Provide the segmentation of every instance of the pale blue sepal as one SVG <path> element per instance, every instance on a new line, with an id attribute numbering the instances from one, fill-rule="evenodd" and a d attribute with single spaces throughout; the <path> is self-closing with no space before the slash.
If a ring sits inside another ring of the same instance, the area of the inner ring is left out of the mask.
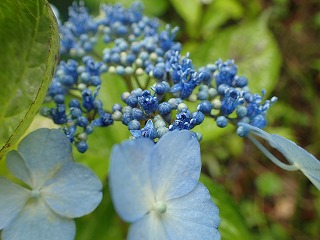
<path id="1" fill-rule="evenodd" d="M 200 148 L 198 141 L 190 132 L 186 130 L 174 131 L 166 133 L 159 141 L 156 145 L 151 158 L 155 160 L 151 162 L 151 181 L 155 194 L 156 200 L 160 200 L 164 201 L 182 196 L 192 191 L 197 184 L 200 176 L 201 167 Z"/>
<path id="2" fill-rule="evenodd" d="M 288 159 L 288 161 L 292 163 L 299 168 L 314 185 L 320 190 L 320 161 L 311 154 L 293 142 L 278 135 L 272 134 L 272 138 L 278 145 L 277 149 Z"/>
<path id="3" fill-rule="evenodd" d="M 30 196 L 30 190 L 28 190 L 2 177 L 0 177 L 0 229 L 4 228 L 14 219 L 24 206 L 28 200 Z"/>
<path id="4" fill-rule="evenodd" d="M 112 150 L 109 174 L 109 182 L 111 195 L 115 208 L 120 216 L 122 218 L 126 221 L 131 222 L 135 221 L 143 216 L 152 206 L 154 199 L 154 194 L 151 187 L 150 178 L 149 165 L 152 160 L 157 161 L 159 159 L 153 159 L 151 153 L 154 148 L 154 144 L 152 140 L 144 138 L 138 138 L 138 139 L 126 141 L 118 145 L 115 145 Z"/>
<path id="5" fill-rule="evenodd" d="M 160 217 L 156 212 L 152 211 L 148 212 L 143 218 L 132 224 L 129 229 L 128 236 L 128 240 L 164 240 L 171 239 L 165 229 L 162 221 Z"/>
<path id="6" fill-rule="evenodd" d="M 267 149 L 251 134 L 250 133 L 247 137 L 251 140 L 251 142 L 255 144 L 258 149 L 267 157 L 275 164 L 279 166 L 281 168 L 288 171 L 295 171 L 300 169 L 295 165 L 293 164 L 287 164 L 282 162 L 271 153 L 270 153 L 268 149 Z"/>
<path id="7" fill-rule="evenodd" d="M 162 219 L 166 231 L 170 237 L 167 239 L 184 240 L 192 240 L 196 239 L 207 240 L 217 240 L 221 239 L 218 227 L 220 223 L 219 210 L 216 205 L 212 201 L 209 192 L 203 184 L 198 183 L 194 190 L 188 194 L 179 198 L 167 201 L 167 211 L 163 214 Z"/>
<path id="8" fill-rule="evenodd" d="M 80 217 L 93 211 L 98 206 L 102 199 L 102 185 L 98 177 L 87 167 L 78 163 L 70 162 L 63 165 L 63 166 L 52 179 L 45 183 L 41 190 L 41 195 L 49 206 L 57 213 L 62 216 L 70 218 Z"/>
<path id="9" fill-rule="evenodd" d="M 295 171 L 299 169 L 296 165 L 295 165 L 288 159 L 287 159 L 290 164 L 287 164 L 282 162 L 277 158 L 256 139 L 254 138 L 253 134 L 259 136 L 259 137 L 264 139 L 269 142 L 270 146 L 277 148 L 277 145 L 274 145 L 275 143 L 270 134 L 266 132 L 261 129 L 245 123 L 241 122 L 237 125 L 244 127 L 244 128 L 252 133 L 247 136 L 256 146 L 259 150 L 275 164 L 279 166 L 281 168 L 288 171 Z"/>
<path id="10" fill-rule="evenodd" d="M 268 157 L 275 163 L 286 170 L 295 170 L 300 169 L 316 187 L 320 190 L 320 161 L 311 154 L 293 142 L 287 139 L 275 134 L 270 134 L 260 129 L 244 123 L 238 124 L 250 130 L 252 134 L 254 134 L 268 141 L 271 146 L 275 148 L 280 152 L 281 152 L 288 162 L 293 165 L 287 165 L 283 167 L 281 164 L 277 164 L 274 160 L 278 160 L 267 150 L 255 139 L 251 139 L 266 155 Z M 290 166 L 292 168 L 285 169 Z"/>
<path id="11" fill-rule="evenodd" d="M 32 186 L 33 185 L 30 173 L 27 167 L 26 166 L 24 161 L 18 151 L 13 150 L 6 154 L 6 164 L 9 170 L 14 176 L 28 184 L 30 186 Z"/>
<path id="12" fill-rule="evenodd" d="M 74 240 L 76 230 L 74 220 L 62 217 L 53 212 L 40 197 L 40 198 L 28 202 L 28 203 L 10 225 L 2 231 L 2 240 Z"/>
<path id="13" fill-rule="evenodd" d="M 42 186 L 42 184 L 52 177 L 63 164 L 69 161 L 73 161 L 72 154 L 72 150 L 70 140 L 66 136 L 66 135 L 59 130 L 55 129 L 47 129 L 43 128 L 30 133 L 21 141 L 18 147 L 18 151 L 21 156 L 24 160 L 27 168 L 29 169 L 33 184 L 32 185 L 33 188 L 38 188 Z"/>

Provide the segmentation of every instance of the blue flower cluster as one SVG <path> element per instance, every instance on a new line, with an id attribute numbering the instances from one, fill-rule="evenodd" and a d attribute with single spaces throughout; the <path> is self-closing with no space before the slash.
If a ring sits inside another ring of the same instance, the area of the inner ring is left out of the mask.
<path id="1" fill-rule="evenodd" d="M 95 126 L 107 126 L 113 124 L 113 119 L 111 118 L 111 114 L 104 111 L 102 102 L 96 98 L 99 92 L 101 81 L 100 74 L 106 71 L 106 67 L 103 63 L 95 61 L 92 57 L 87 56 L 82 59 L 84 65 L 79 65 L 77 61 L 71 60 L 66 61 L 61 61 L 57 68 L 54 78 L 48 90 L 46 101 L 51 101 L 55 103 L 55 107 L 42 109 L 42 113 L 46 116 L 51 117 L 54 123 L 64 126 L 63 128 L 70 141 L 75 143 L 79 152 L 85 152 L 88 147 L 86 143 L 87 135 L 92 133 Z"/>
<path id="2" fill-rule="evenodd" d="M 88 147 L 86 143 L 87 138 L 92 132 L 95 127 L 104 127 L 112 125 L 114 121 L 120 121 L 127 126 L 134 138 L 145 137 L 156 140 L 164 135 L 169 131 L 178 130 L 191 130 L 202 123 L 206 117 L 215 119 L 218 127 L 225 128 L 230 122 L 236 126 L 238 122 L 244 122 L 259 128 L 263 128 L 267 125 L 266 116 L 269 107 L 278 99 L 274 97 L 263 102 L 264 90 L 261 95 L 250 93 L 247 78 L 237 75 L 237 67 L 232 60 L 225 61 L 219 60 L 196 70 L 188 53 L 184 57 L 181 53 L 182 44 L 175 40 L 178 30 L 167 25 L 165 29 L 161 30 L 157 19 L 152 19 L 143 15 L 143 9 L 141 3 L 134 3 L 130 8 L 126 9 L 119 5 L 102 5 L 99 16 L 95 18 L 89 15 L 87 10 L 83 4 L 73 4 L 69 9 L 69 19 L 64 24 L 60 24 L 61 38 L 61 55 L 82 57 L 82 62 L 71 59 L 60 62 L 49 90 L 47 100 L 54 102 L 55 106 L 43 111 L 46 116 L 51 117 L 56 124 L 62 125 L 71 141 L 75 143 L 79 152 L 85 152 Z M 120 75 L 128 86 L 128 91 L 120 94 L 123 104 L 116 103 L 108 110 L 103 108 L 103 104 L 99 99 L 99 93 L 100 85 L 104 83 L 102 74 L 108 74 Z M 94 47 L 97 40 L 105 41 L 105 49 L 100 53 Z M 188 102 L 197 102 L 196 109 L 188 108 Z M 241 136 L 246 135 L 240 125 L 236 132 Z M 202 134 L 194 133 L 200 141 Z"/>
<path id="3" fill-rule="evenodd" d="M 82 57 L 88 52 L 92 50 L 97 40 L 96 36 L 98 31 L 99 23 L 88 13 L 88 9 L 85 7 L 83 2 L 78 3 L 74 2 L 72 6 L 69 7 L 69 19 L 63 25 L 58 19 L 60 34 L 60 50 L 61 54 L 69 54 L 74 57 Z"/>

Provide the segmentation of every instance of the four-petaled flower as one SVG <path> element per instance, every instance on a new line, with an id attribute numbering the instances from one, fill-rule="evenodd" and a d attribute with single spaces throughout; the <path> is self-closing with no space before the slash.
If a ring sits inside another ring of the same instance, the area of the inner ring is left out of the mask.
<path id="1" fill-rule="evenodd" d="M 220 239 L 218 228 L 220 221 L 218 209 L 211 199 L 207 188 L 202 184 L 198 182 L 201 168 L 200 149 L 197 139 L 187 130 L 167 132 L 155 145 L 151 139 L 141 138 L 124 142 L 114 147 L 112 152 L 109 178 L 112 198 L 117 212 L 125 221 L 132 223 L 128 235 L 128 239 L 147 240 L 162 240 L 171 239 L 178 240 L 199 239 L 203 240 L 210 239 Z"/>
<path id="2" fill-rule="evenodd" d="M 9 169 L 15 176 L 27 184 L 30 187 L 22 187 L 10 181 L 3 177 L 0 177 L 0 229 L 2 229 L 2 240 L 8 240 L 22 239 L 29 240 L 42 240 L 46 239 L 55 240 L 68 240 L 74 239 L 76 229 L 73 218 L 82 216 L 91 212 L 97 207 L 102 198 L 102 184 L 95 174 L 85 166 L 78 163 L 73 162 L 71 144 L 69 139 L 59 130 L 40 129 L 31 133 L 22 140 L 18 147 L 18 151 L 13 150 L 7 154 L 6 162 Z"/>

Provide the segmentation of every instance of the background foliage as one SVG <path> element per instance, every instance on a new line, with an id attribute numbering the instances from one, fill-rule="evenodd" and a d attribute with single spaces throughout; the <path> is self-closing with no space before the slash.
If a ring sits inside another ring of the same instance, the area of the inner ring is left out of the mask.
<path id="1" fill-rule="evenodd" d="M 183 52 L 189 52 L 194 64 L 199 67 L 208 63 L 213 63 L 219 58 L 225 60 L 230 58 L 235 59 L 240 74 L 248 77 L 249 85 L 253 92 L 263 88 L 267 90 L 267 97 L 275 95 L 280 99 L 270 110 L 268 116 L 269 124 L 266 130 L 270 133 L 276 133 L 293 140 L 320 159 L 320 109 L 318 105 L 320 101 L 320 2 L 316 0 L 299 1 L 281 0 L 268 1 L 264 0 L 249 1 L 243 0 L 143 0 L 146 15 L 160 18 L 163 22 L 180 27 L 179 41 L 183 43 Z M 220 208 L 222 220 L 221 229 L 223 239 L 320 239 L 320 192 L 299 172 L 286 172 L 273 165 L 249 142 L 244 141 L 234 134 L 234 128 L 218 129 L 212 121 L 207 121 L 194 130 L 204 133 L 204 139 L 201 143 L 202 158 L 204 164 L 203 171 L 208 177 L 203 176 L 202 180 L 209 189 L 213 199 Z M 109 191 L 106 186 L 104 190 L 104 201 L 97 210 L 77 222 L 78 230 L 77 239 L 92 239 L 97 237 L 105 239 L 124 239 L 127 226 L 116 215 L 110 203 Z M 105 183 L 108 165 L 108 159 L 112 145 L 128 137 L 129 133 L 124 125 L 116 123 L 115 126 L 94 132 L 95 138 L 89 138 L 90 148 L 84 156 L 76 152 L 75 158 L 91 167 Z M 102 99 L 108 108 L 114 102 L 120 102 L 120 94 L 124 86 L 112 75 L 106 75 L 103 87 L 106 94 Z M 62 18 L 66 16 L 67 8 L 72 1 L 50 1 L 60 9 Z M 92 13 L 98 14 L 99 0 L 85 0 Z M 130 6 L 132 1 L 120 0 L 123 5 Z M 46 124 L 44 119 L 35 119 L 39 122 Z M 1 172 L 5 168 L 1 160 Z M 104 1 L 110 3 L 116 1 Z"/>

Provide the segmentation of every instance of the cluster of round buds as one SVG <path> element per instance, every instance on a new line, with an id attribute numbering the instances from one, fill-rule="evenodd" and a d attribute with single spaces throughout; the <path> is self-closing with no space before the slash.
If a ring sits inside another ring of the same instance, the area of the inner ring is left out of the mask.
<path id="1" fill-rule="evenodd" d="M 263 128 L 267 125 L 266 116 L 267 112 L 271 105 L 277 101 L 277 97 L 272 97 L 271 100 L 266 100 L 263 104 L 262 100 L 266 92 L 263 89 L 261 95 L 251 93 L 248 86 L 248 82 L 247 78 L 237 75 L 237 68 L 233 60 L 231 60 L 224 62 L 220 60 L 216 62 L 217 70 L 214 75 L 216 86 L 220 102 L 216 101 L 220 112 L 219 116 L 216 118 L 218 127 L 225 127 L 230 119 L 233 123 L 241 121 L 248 123 L 259 128 Z M 231 118 L 228 116 L 234 112 L 236 112 L 236 118 Z"/>
<path id="2" fill-rule="evenodd" d="M 96 98 L 100 89 L 101 80 L 100 75 L 108 70 L 103 63 L 94 61 L 92 57 L 83 57 L 83 65 L 79 65 L 76 61 L 72 60 L 65 61 L 61 61 L 58 66 L 52 82 L 48 90 L 45 102 L 52 102 L 55 106 L 50 106 L 42 109 L 41 113 L 46 116 L 51 118 L 57 124 L 61 125 L 71 142 L 74 142 L 79 152 L 85 152 L 88 147 L 86 142 L 88 135 L 92 133 L 95 126 L 107 126 L 112 124 L 113 120 L 110 113 L 104 111 L 102 102 Z"/>
<path id="3" fill-rule="evenodd" d="M 165 78 L 157 82 L 150 88 L 154 91 L 153 96 L 149 90 L 136 89 L 128 93 L 124 93 L 122 96 L 123 101 L 130 107 L 128 112 L 123 115 L 122 122 L 128 126 L 129 130 L 139 131 L 139 129 L 145 125 L 141 123 L 153 118 L 157 114 L 163 117 L 169 131 L 186 129 L 190 130 L 204 121 L 205 116 L 215 119 L 218 127 L 224 128 L 230 122 L 236 125 L 237 122 L 245 122 L 257 127 L 262 128 L 267 124 L 266 119 L 266 115 L 269 108 L 273 103 L 277 101 L 277 97 L 261 102 L 266 92 L 262 91 L 262 95 L 251 93 L 247 85 L 248 81 L 245 77 L 237 76 L 237 68 L 232 60 L 224 62 L 220 60 L 213 64 L 203 67 L 197 72 L 193 67 L 188 55 L 181 60 L 180 54 L 170 52 L 171 56 L 167 62 L 171 62 L 171 67 L 166 73 L 170 78 Z M 187 105 L 188 101 L 198 101 L 198 105 L 196 111 L 191 113 Z M 198 94 L 193 93 L 197 86 Z"/>
<path id="4" fill-rule="evenodd" d="M 86 141 L 88 134 L 92 133 L 94 127 L 105 127 L 110 125 L 115 121 L 121 121 L 128 129 L 134 138 L 147 137 L 156 140 L 169 131 L 186 129 L 191 130 L 204 121 L 205 117 L 215 119 L 217 127 L 225 128 L 230 122 L 237 126 L 237 122 L 245 122 L 262 129 L 267 124 L 266 115 L 269 107 L 278 99 L 274 97 L 264 102 L 262 100 L 265 94 L 252 94 L 249 90 L 247 78 L 237 75 L 237 68 L 232 60 L 216 62 L 197 69 L 193 65 L 189 55 L 181 56 L 181 44 L 175 40 L 178 28 L 171 28 L 168 24 L 165 30 L 160 31 L 158 20 L 149 18 L 143 15 L 143 10 L 140 3 L 134 3 L 128 10 L 119 5 L 101 5 L 101 14 L 96 19 L 89 15 L 86 8 L 81 3 L 72 6 L 69 10 L 69 20 L 64 24 L 60 25 L 62 52 L 71 54 L 77 44 L 79 52 L 92 52 L 95 57 L 100 54 L 92 51 L 92 47 L 84 47 L 88 43 L 79 45 L 79 41 L 92 38 L 96 40 L 99 36 L 107 45 L 103 51 L 100 63 L 89 56 L 82 57 L 83 64 L 79 65 L 77 61 L 71 60 L 67 62 L 61 61 L 58 67 L 52 83 L 49 89 L 47 98 L 55 103 L 55 107 L 47 110 L 45 114 L 53 119 L 55 123 L 62 125 L 71 141 L 76 143 L 79 152 L 84 152 L 87 148 Z M 128 92 L 122 93 L 121 98 L 125 106 L 115 103 L 110 111 L 105 110 L 102 103 L 98 97 L 100 87 L 103 83 L 100 76 L 106 71 L 121 76 L 128 86 Z M 187 106 L 188 102 L 197 103 L 197 108 L 192 110 Z M 65 34 L 66 31 L 72 32 L 72 41 L 66 41 L 69 35 Z M 236 133 L 243 135 L 239 126 Z M 201 141 L 201 134 L 196 134 L 197 138 Z M 81 56 L 84 54 L 75 54 Z"/>
<path id="5" fill-rule="evenodd" d="M 110 47 L 104 49 L 102 59 L 109 67 L 109 72 L 117 74 L 121 76 L 125 76 L 134 74 L 138 76 L 145 74 L 150 77 L 152 77 L 158 81 L 166 80 L 167 76 L 165 63 L 166 59 L 166 53 L 168 48 L 173 49 L 176 51 L 180 51 L 181 47 L 180 43 L 175 42 L 173 38 L 169 37 L 165 38 L 164 36 L 172 36 L 176 29 L 171 30 L 168 26 L 167 30 L 158 33 L 157 30 L 154 35 L 135 38 L 134 41 L 124 37 L 118 38 L 114 40 L 114 46 Z"/>
<path id="6" fill-rule="evenodd" d="M 122 94 L 122 99 L 127 105 L 121 110 L 121 120 L 123 124 L 127 126 L 134 138 L 143 137 L 147 137 L 152 139 L 161 138 L 167 131 L 180 130 L 187 129 L 185 130 L 190 130 L 204 121 L 204 114 L 200 111 L 190 112 L 187 105 L 179 98 L 171 98 L 167 101 L 159 101 L 155 92 L 152 96 L 151 91 L 138 89 Z M 116 119 L 120 121 L 120 118 Z"/>
<path id="7" fill-rule="evenodd" d="M 78 2 L 80 3 L 75 2 L 69 7 L 68 11 L 69 15 L 69 19 L 64 23 L 62 25 L 58 15 L 55 11 L 58 20 L 60 33 L 60 51 L 62 55 L 69 54 L 74 57 L 82 57 L 88 52 L 92 51 L 97 41 L 97 34 L 99 26 L 99 22 L 88 13 L 88 9 L 84 5 L 83 1 Z"/>

